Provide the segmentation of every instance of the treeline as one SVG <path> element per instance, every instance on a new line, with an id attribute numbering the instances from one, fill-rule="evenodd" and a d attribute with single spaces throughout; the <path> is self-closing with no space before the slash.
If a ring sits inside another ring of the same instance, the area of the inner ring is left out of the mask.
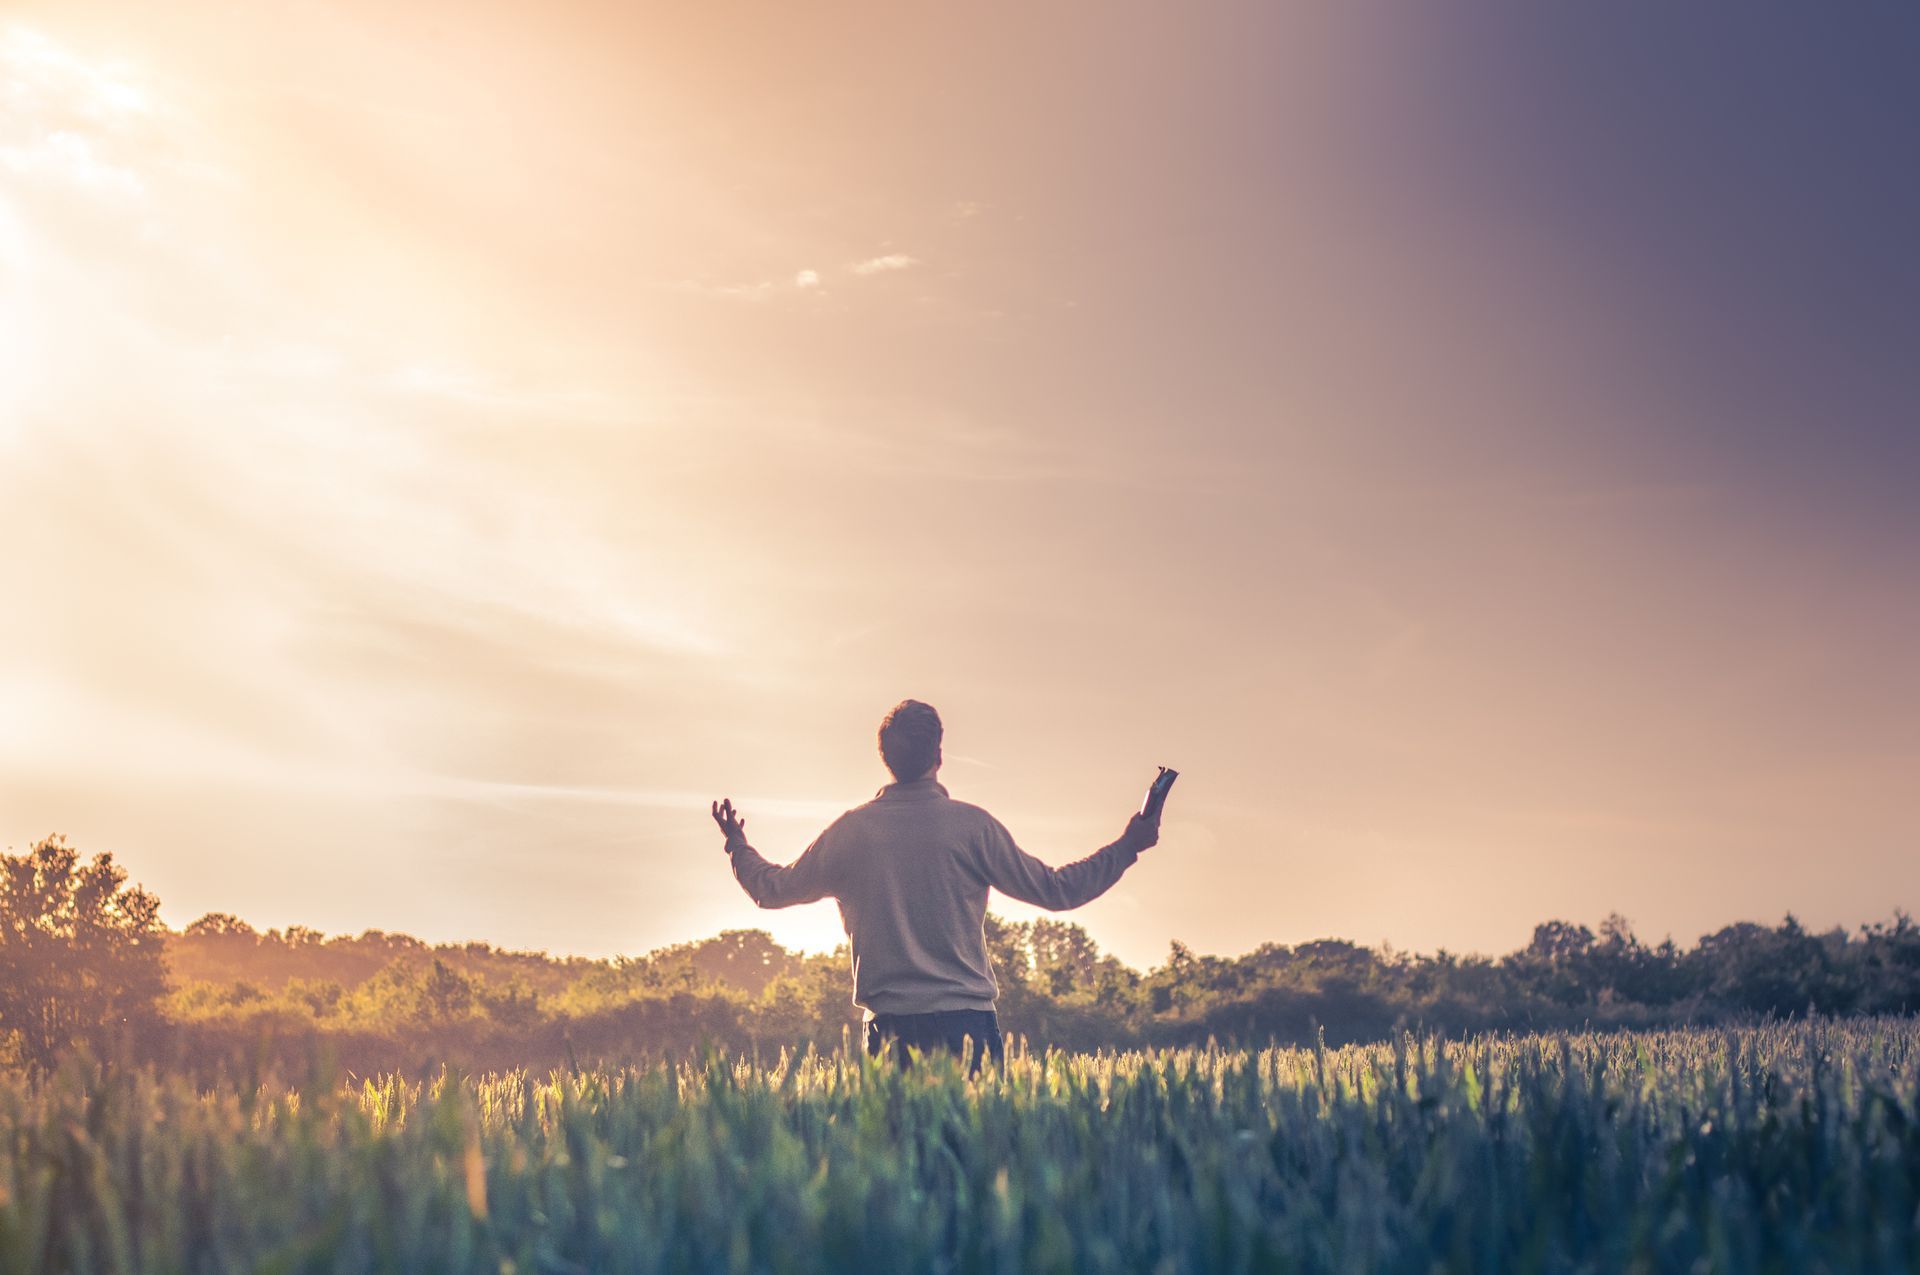
<path id="1" fill-rule="evenodd" d="M 746 1051 L 835 1046 L 858 1019 L 849 1002 L 847 956 L 790 953 L 760 930 L 741 930 L 631 958 L 589 960 L 501 950 L 482 943 L 434 945 L 382 931 L 332 938 L 304 928 L 261 933 L 229 914 L 205 916 L 176 935 L 158 926 L 158 900 L 132 887 L 107 855 L 84 864 L 56 837 L 23 856 L 0 856 L 0 1052 L 15 1063 L 44 1064 L 74 1044 L 135 1054 L 190 1070 L 271 1063 L 285 1070 L 327 1055 L 359 1072 L 449 1064 L 474 1068 L 550 1067 L 691 1051 L 710 1043 Z M 1174 942 L 1164 963 L 1141 973 L 1102 951 L 1080 926 L 1048 918 L 1018 924 L 989 916 L 987 930 L 1004 1026 L 1038 1044 L 1085 1050 L 1189 1044 L 1373 1040 L 1413 1027 L 1445 1032 L 1718 1023 L 1805 1014 L 1920 1012 L 1920 929 L 1899 913 L 1889 922 L 1813 933 L 1790 916 L 1777 926 L 1737 923 L 1688 947 L 1642 942 L 1618 915 L 1594 929 L 1560 920 L 1538 925 L 1528 946 L 1501 957 L 1411 954 L 1334 940 L 1262 947 L 1238 957 L 1205 956 Z"/>
<path id="2" fill-rule="evenodd" d="M 472 1068 L 547 1067 L 692 1052 L 711 1042 L 743 1050 L 838 1046 L 842 1028 L 859 1022 L 849 1000 L 845 957 L 787 952 L 762 931 L 728 931 L 712 939 L 664 948 L 640 957 L 588 960 L 498 949 L 482 943 L 428 945 L 409 936 L 376 931 L 329 938 L 310 932 L 258 932 L 224 915 L 164 940 L 172 980 L 157 1009 L 171 1060 L 189 1065 L 265 1051 L 279 1059 L 303 1059 L 326 1050 L 357 1071 L 420 1070 L 444 1061 Z"/>

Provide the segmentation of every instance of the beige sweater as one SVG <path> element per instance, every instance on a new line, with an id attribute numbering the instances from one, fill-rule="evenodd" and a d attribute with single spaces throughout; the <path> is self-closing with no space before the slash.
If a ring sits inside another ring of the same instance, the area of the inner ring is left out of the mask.
<path id="1" fill-rule="evenodd" d="M 829 825 L 791 866 L 774 866 L 741 838 L 728 843 L 733 869 L 744 890 L 763 908 L 778 908 L 835 897 L 851 944 L 855 1002 L 873 1015 L 993 1008 L 998 990 L 987 954 L 983 926 L 990 886 L 1016 899 L 1051 910 L 1076 908 L 1104 893 L 1139 856 L 1124 838 L 1058 870 L 1021 850 L 999 821 L 979 807 L 954 800 L 936 779 L 887 784 L 873 800 L 851 810 Z"/>

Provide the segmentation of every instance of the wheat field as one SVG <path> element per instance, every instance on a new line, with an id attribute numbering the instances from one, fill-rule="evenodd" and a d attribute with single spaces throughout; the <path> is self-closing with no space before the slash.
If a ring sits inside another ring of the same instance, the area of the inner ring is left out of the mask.
<path id="1" fill-rule="evenodd" d="M 1070 1055 L 1016 1048 L 1004 1069 L 970 1080 L 945 1057 L 903 1071 L 845 1053 L 754 1060 L 720 1057 L 572 1073 L 356 1077 L 198 1087 L 181 1078 L 92 1066 L 0 1084 L 0 1266 L 9 1272 L 1300 1271 L 1908 1271 L 1920 1268 L 1920 1117 L 1914 1020 L 1875 1019 L 1705 1031 L 1400 1041 L 1363 1047 Z"/>

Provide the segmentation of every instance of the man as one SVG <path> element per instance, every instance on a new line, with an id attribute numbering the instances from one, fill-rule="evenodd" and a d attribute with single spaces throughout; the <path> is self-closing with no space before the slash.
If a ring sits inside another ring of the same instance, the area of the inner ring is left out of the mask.
<path id="1" fill-rule="evenodd" d="M 962 1051 L 967 1038 L 975 1043 L 969 1064 L 977 1073 L 981 1043 L 998 1063 L 1005 1050 L 994 1007 L 998 991 L 986 949 L 984 919 L 990 887 L 1022 901 L 1055 911 L 1078 907 L 1103 894 L 1157 837 L 1159 817 L 1134 814 L 1121 838 L 1078 861 L 1056 870 L 1019 848 L 1001 822 L 981 808 L 952 799 L 936 778 L 941 762 L 941 719 L 931 706 L 909 698 L 888 713 L 879 730 L 879 752 L 895 780 L 868 802 L 838 817 L 790 866 L 770 864 L 745 840 L 744 823 L 727 799 L 712 804 L 737 880 L 760 907 L 779 908 L 835 897 L 851 944 L 855 1002 L 866 1011 L 866 1049 L 877 1056 L 890 1038 L 903 1062 L 908 1047 Z"/>

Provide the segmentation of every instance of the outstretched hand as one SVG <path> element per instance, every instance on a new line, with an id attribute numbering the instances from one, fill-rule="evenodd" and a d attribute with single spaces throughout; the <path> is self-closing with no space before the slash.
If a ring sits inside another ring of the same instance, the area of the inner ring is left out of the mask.
<path id="1" fill-rule="evenodd" d="M 725 836 L 728 846 L 737 840 L 744 841 L 744 818 L 737 813 L 732 806 L 730 797 L 712 803 L 712 815 Z"/>
<path id="2" fill-rule="evenodd" d="M 1150 816 L 1136 812 L 1130 818 L 1122 840 L 1131 846 L 1136 852 L 1145 850 L 1157 844 L 1159 830 L 1160 818 L 1158 814 Z"/>

